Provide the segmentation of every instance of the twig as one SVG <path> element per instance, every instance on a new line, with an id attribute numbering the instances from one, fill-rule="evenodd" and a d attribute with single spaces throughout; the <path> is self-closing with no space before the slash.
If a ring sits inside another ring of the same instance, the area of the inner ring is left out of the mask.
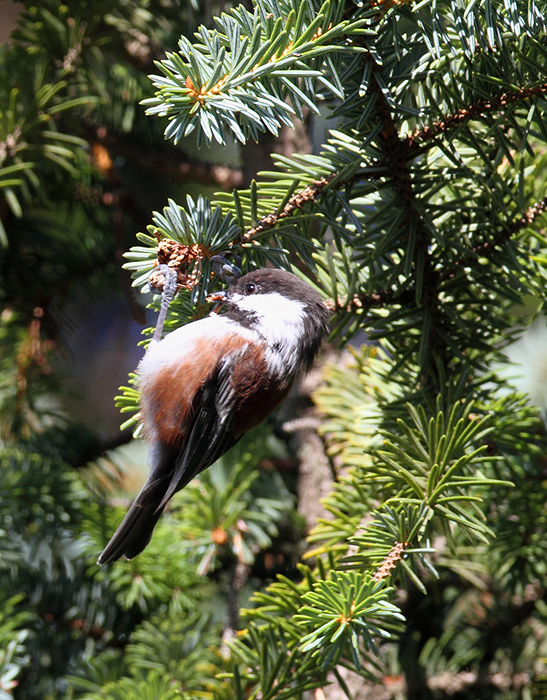
<path id="1" fill-rule="evenodd" d="M 415 301 L 416 295 L 416 289 L 414 287 L 404 290 L 397 294 L 394 290 L 389 290 L 377 293 L 354 295 L 350 300 L 346 300 L 340 296 L 337 300 L 329 299 L 324 302 L 328 309 L 333 313 L 343 310 L 350 312 L 355 312 L 372 308 L 381 308 L 391 305 L 404 305 Z"/>
<path id="2" fill-rule="evenodd" d="M 493 252 L 495 248 L 508 242 L 512 237 L 531 224 L 543 213 L 547 210 L 547 196 L 541 200 L 528 208 L 524 216 L 517 219 L 499 232 L 490 240 L 472 248 L 470 252 L 458 260 L 455 261 L 451 264 L 456 267 L 464 267 L 477 260 L 477 258 L 488 258 Z M 454 275 L 454 271 L 447 270 L 439 278 L 444 280 Z"/>
<path id="3" fill-rule="evenodd" d="M 444 134 L 455 129 L 465 122 L 479 118 L 502 109 L 513 103 L 527 100 L 533 97 L 547 94 L 547 82 L 530 88 L 524 88 L 511 92 L 506 92 L 492 98 L 479 100 L 468 107 L 460 109 L 459 111 L 440 120 L 431 125 L 415 131 L 407 140 L 407 148 L 412 156 L 416 156 L 416 149 L 426 142 L 434 138 L 440 134 Z"/>
<path id="4" fill-rule="evenodd" d="M 310 202 L 315 202 L 329 183 L 337 175 L 333 173 L 330 175 L 319 179 L 294 194 L 291 197 L 281 212 L 268 214 L 257 222 L 255 226 L 244 232 L 241 236 L 241 242 L 248 242 L 257 235 L 273 228 L 282 220 L 289 217 L 296 211 L 302 208 Z"/>

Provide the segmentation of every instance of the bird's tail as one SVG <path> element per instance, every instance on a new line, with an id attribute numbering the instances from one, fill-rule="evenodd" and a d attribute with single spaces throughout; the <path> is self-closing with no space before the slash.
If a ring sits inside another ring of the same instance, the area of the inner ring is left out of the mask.
<path id="1" fill-rule="evenodd" d="M 150 541 L 154 529 L 164 509 L 166 504 L 163 500 L 171 481 L 171 477 L 177 451 L 170 449 L 158 442 L 152 444 L 149 454 L 150 475 L 125 517 L 98 559 L 99 565 L 112 563 L 123 556 L 127 559 L 131 559 L 141 553 Z"/>
<path id="2" fill-rule="evenodd" d="M 138 555 L 146 547 L 150 540 L 154 529 L 164 508 L 158 508 L 158 503 L 139 504 L 138 497 L 131 507 L 120 525 L 99 557 L 97 563 L 101 565 L 111 563 L 122 557 L 130 559 Z"/>

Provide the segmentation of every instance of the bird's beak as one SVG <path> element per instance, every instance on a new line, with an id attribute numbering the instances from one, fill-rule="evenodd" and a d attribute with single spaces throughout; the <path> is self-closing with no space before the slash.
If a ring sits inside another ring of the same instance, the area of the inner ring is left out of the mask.
<path id="1" fill-rule="evenodd" d="M 206 301 L 215 305 L 211 310 L 209 314 L 214 314 L 218 313 L 218 311 L 226 301 L 226 291 L 219 291 L 211 294 L 206 297 Z"/>

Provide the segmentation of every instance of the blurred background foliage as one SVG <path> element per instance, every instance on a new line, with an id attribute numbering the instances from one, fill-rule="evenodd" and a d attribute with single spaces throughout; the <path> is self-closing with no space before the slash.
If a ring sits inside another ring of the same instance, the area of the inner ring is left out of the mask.
<path id="1" fill-rule="evenodd" d="M 213 699 L 327 699 L 539 698 L 547 696 L 547 553 L 544 304 L 547 254 L 546 4 L 544 0 L 328 1 L 265 0 L 237 5 L 217 0 L 100 0 L 93 2 L 0 2 L 0 414 L 0 698 Z M 147 292 L 147 278 L 156 258 L 158 237 L 197 248 L 198 286 L 182 290 L 171 306 L 166 326 L 169 330 L 208 312 L 204 297 L 217 283 L 209 257 L 228 248 L 242 257 L 244 271 L 268 264 L 292 269 L 315 285 L 333 311 L 331 341 L 317 366 L 273 416 L 174 498 L 143 555 L 101 570 L 95 562 L 143 479 L 147 450 L 131 434 L 139 393 L 129 384 L 118 398 L 126 428 L 112 398 L 136 366 L 159 300 Z"/>

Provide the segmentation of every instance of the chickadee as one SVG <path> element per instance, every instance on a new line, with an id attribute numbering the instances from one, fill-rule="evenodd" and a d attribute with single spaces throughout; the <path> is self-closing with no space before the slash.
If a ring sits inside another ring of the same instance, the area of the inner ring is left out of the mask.
<path id="1" fill-rule="evenodd" d="M 98 559 L 98 564 L 108 564 L 123 556 L 129 560 L 139 554 L 149 542 L 158 519 L 171 497 L 234 445 L 250 429 L 265 419 L 284 399 L 298 376 L 309 370 L 327 331 L 329 314 L 320 297 L 310 286 L 292 274 L 281 270 L 261 269 L 244 276 L 220 296 L 228 311 L 221 315 L 212 315 L 175 330 L 160 341 L 152 343 L 138 367 L 143 426 L 150 443 L 150 476 L 110 541 Z"/>

